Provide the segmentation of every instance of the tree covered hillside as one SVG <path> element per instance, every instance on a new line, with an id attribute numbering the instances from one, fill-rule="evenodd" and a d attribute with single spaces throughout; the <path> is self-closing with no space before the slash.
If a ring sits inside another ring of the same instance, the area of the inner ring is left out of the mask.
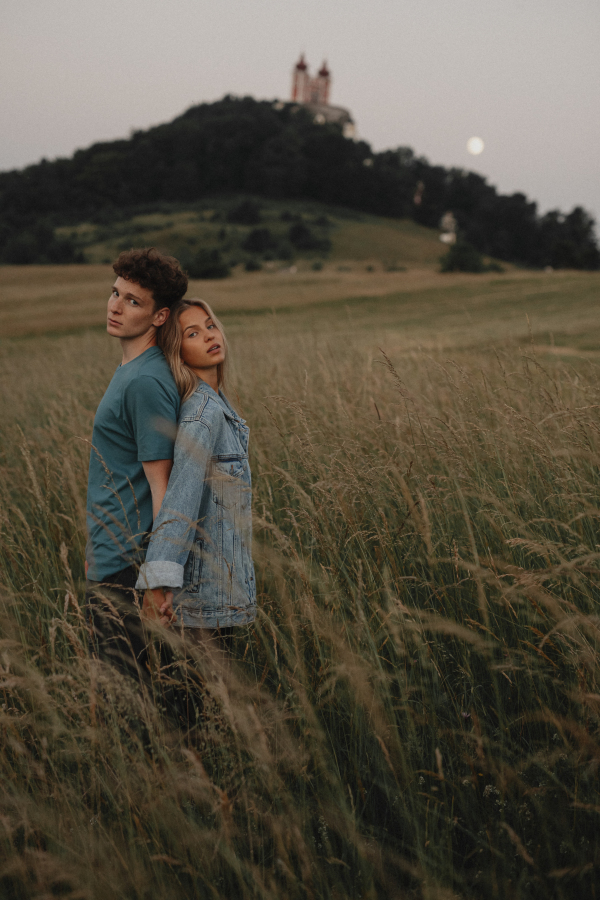
<path id="1" fill-rule="evenodd" d="M 0 173 L 0 260 L 11 263 L 75 261 L 76 250 L 68 238 L 58 239 L 53 231 L 57 226 L 105 217 L 115 211 L 151 210 L 161 204 L 189 205 L 211 195 L 245 193 L 279 199 L 308 199 L 391 217 L 410 218 L 425 226 L 436 227 L 445 211 L 453 211 L 463 238 L 488 255 L 524 265 L 600 269 L 600 257 L 591 216 L 579 206 L 566 216 L 555 210 L 539 217 L 536 204 L 520 193 L 502 196 L 480 174 L 431 165 L 407 147 L 374 154 L 368 143 L 345 138 L 337 125 L 316 125 L 306 110 L 293 105 L 226 97 L 218 103 L 196 105 L 170 123 L 135 133 L 128 139 L 96 144 L 64 160 L 44 161 L 20 171 Z"/>

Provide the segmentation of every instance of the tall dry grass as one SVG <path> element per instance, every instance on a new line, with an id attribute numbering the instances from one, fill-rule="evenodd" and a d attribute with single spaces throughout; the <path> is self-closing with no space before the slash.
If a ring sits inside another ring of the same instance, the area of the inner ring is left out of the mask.
<path id="1" fill-rule="evenodd" d="M 88 657 L 82 599 L 83 506 L 91 415 L 113 368 L 103 335 L 6 346 L 3 359 L 2 518 L 0 549 L 2 592 L 0 808 L 0 893 L 12 897 L 207 897 L 288 898 L 405 897 L 593 897 L 598 862 L 599 667 L 598 636 L 600 394 L 596 367 L 545 367 L 529 350 L 459 351 L 452 360 L 416 353 L 392 358 L 318 330 L 299 341 L 266 319 L 247 340 L 234 333 L 234 394 L 251 425 L 259 614 L 255 627 L 237 637 L 230 669 L 174 647 L 170 666 L 155 664 L 149 689 L 136 690 Z M 196 712 L 186 720 L 173 711 L 183 694 Z"/>

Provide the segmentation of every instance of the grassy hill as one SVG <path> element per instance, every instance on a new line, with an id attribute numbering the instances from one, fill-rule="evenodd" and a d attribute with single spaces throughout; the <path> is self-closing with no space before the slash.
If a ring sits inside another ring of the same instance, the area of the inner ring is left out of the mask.
<path id="1" fill-rule="evenodd" d="M 85 220 L 112 226 L 116 216 L 179 209 L 198 203 L 205 210 L 211 197 L 229 198 L 236 194 L 253 195 L 282 203 L 291 198 L 337 206 L 371 214 L 408 219 L 434 229 L 449 210 L 455 215 L 460 234 L 480 251 L 509 262 L 535 267 L 599 269 L 600 257 L 591 216 L 579 206 L 566 215 L 555 209 L 540 217 L 536 204 L 521 193 L 503 196 L 478 173 L 435 166 L 405 146 L 376 153 L 366 142 L 345 138 L 339 126 L 316 123 L 306 109 L 290 103 L 282 104 L 243 98 L 226 97 L 214 103 L 194 106 L 172 121 L 144 131 L 134 132 L 129 139 L 102 143 L 77 151 L 70 159 L 46 160 L 20 171 L 0 172 L 0 260 L 9 264 L 68 263 L 78 260 L 78 250 L 66 235 L 58 240 L 52 230 L 59 226 L 74 226 Z M 276 251 L 289 258 L 289 251 L 280 242 Z M 139 221 L 140 234 L 153 223 Z M 101 243 L 107 238 L 91 234 L 90 239 Z"/>
<path id="2" fill-rule="evenodd" d="M 410 220 L 397 220 L 368 215 L 315 203 L 266 201 L 259 198 L 248 201 L 256 208 L 256 221 L 250 224 L 228 221 L 228 216 L 244 201 L 239 198 L 219 199 L 191 209 L 169 209 L 96 224 L 85 222 L 76 227 L 63 227 L 56 229 L 57 238 L 70 238 L 87 263 L 112 262 L 120 250 L 141 245 L 153 245 L 186 261 L 199 249 L 218 251 L 229 265 L 236 266 L 253 259 L 261 263 L 278 259 L 287 262 L 298 258 L 316 260 L 324 259 L 369 261 L 388 267 L 403 265 L 434 265 L 445 248 L 438 241 L 438 232 L 421 226 Z M 305 226 L 316 240 L 330 242 L 330 249 L 296 247 L 289 239 L 290 230 L 299 223 Z M 259 229 L 268 230 L 272 238 L 272 246 L 257 250 L 246 249 L 244 245 L 250 234 Z"/>

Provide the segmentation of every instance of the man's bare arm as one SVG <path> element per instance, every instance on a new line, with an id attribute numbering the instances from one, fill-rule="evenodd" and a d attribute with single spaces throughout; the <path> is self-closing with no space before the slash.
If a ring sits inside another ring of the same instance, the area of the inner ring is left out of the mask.
<path id="1" fill-rule="evenodd" d="M 169 478 L 173 464 L 173 460 L 167 459 L 142 462 L 145 474 L 151 489 L 153 512 L 153 521 L 157 516 L 165 495 Z M 145 614 L 152 618 L 157 618 L 164 625 L 168 627 L 173 618 L 172 605 L 173 595 L 172 591 L 165 594 L 164 589 L 160 588 L 155 590 L 147 590 L 144 595 L 143 608 Z"/>
<path id="2" fill-rule="evenodd" d="M 154 521 L 160 509 L 166 490 L 173 463 L 172 459 L 162 459 L 142 462 L 144 472 L 150 486 L 152 498 L 153 516 Z"/>

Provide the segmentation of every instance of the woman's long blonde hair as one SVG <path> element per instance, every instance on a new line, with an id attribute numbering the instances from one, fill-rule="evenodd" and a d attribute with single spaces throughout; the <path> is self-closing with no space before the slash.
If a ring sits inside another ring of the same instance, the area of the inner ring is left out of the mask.
<path id="1" fill-rule="evenodd" d="M 216 316 L 207 302 L 196 298 L 192 298 L 179 301 L 173 306 L 166 322 L 158 331 L 158 345 L 163 352 L 172 372 L 181 400 L 184 401 L 193 394 L 197 387 L 200 379 L 181 359 L 182 331 L 180 323 L 181 314 L 186 310 L 195 307 L 202 308 L 221 332 L 225 354 L 225 360 L 217 365 L 217 377 L 219 390 L 224 387 L 228 354 L 228 346 L 222 324 Z"/>

